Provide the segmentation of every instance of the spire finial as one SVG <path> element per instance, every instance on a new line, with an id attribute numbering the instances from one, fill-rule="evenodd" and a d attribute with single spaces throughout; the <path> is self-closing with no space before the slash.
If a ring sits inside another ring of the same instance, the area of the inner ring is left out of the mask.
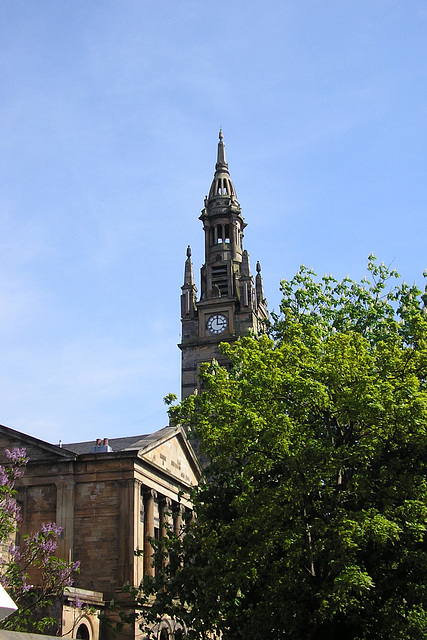
<path id="1" fill-rule="evenodd" d="M 207 200 L 205 200 L 205 208 L 207 213 L 209 214 L 210 204 L 210 200 L 219 196 L 228 198 L 228 205 L 232 205 L 236 211 L 241 208 L 237 200 L 236 193 L 229 174 L 228 165 L 226 161 L 225 150 L 225 146 L 223 140 L 223 135 L 222 128 L 220 128 L 217 154 L 217 159 L 214 176 Z"/>
<path id="2" fill-rule="evenodd" d="M 185 262 L 184 279 L 184 287 L 195 289 L 193 269 L 191 258 L 191 248 L 189 244 L 186 251 L 187 258 Z"/>
<path id="3" fill-rule="evenodd" d="M 256 293 L 258 305 L 262 304 L 266 306 L 266 302 L 264 293 L 263 282 L 261 272 L 261 266 L 259 261 L 257 261 L 256 268 L 257 273 L 256 278 Z"/>
<path id="4" fill-rule="evenodd" d="M 225 149 L 223 141 L 223 136 L 222 129 L 220 129 L 219 134 L 218 151 L 217 158 L 217 162 L 216 169 L 224 167 L 227 168 L 227 165 L 225 155 Z"/>

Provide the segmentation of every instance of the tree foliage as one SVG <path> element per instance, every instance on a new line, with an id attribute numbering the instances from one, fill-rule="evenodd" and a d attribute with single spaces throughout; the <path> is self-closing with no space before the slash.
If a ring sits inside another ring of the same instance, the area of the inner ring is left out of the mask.
<path id="1" fill-rule="evenodd" d="M 0 629 L 19 631 L 35 631 L 42 632 L 48 630 L 55 632 L 57 628 L 57 621 L 51 614 L 52 599 L 62 594 L 64 588 L 73 584 L 72 574 L 79 569 L 79 563 L 70 563 L 56 557 L 57 541 L 63 529 L 54 523 L 41 524 L 40 530 L 25 536 L 21 546 L 17 546 L 11 541 L 21 520 L 19 507 L 16 500 L 15 482 L 23 473 L 28 460 L 25 449 L 5 450 L 10 465 L 0 465 L 0 542 L 5 546 L 10 543 L 7 551 L 0 560 L 0 582 L 18 607 L 17 611 L 6 619 L 0 622 Z"/>
<path id="2" fill-rule="evenodd" d="M 221 346 L 231 363 L 230 369 L 207 364 L 201 372 L 204 392 L 170 408 L 171 420 L 182 423 L 197 436 L 210 461 L 204 480 L 194 491 L 193 500 L 197 517 L 186 525 L 181 536 L 172 535 L 156 544 L 157 576 L 145 579 L 143 591 L 136 594 L 141 606 L 151 604 L 144 618 L 150 623 L 166 614 L 184 623 L 194 637 L 205 637 L 208 632 L 222 633 L 223 638 L 315 640 L 419 639 L 427 637 L 427 389 L 427 336 L 426 293 L 399 280 L 397 273 L 369 258 L 368 277 L 357 283 L 347 278 L 340 282 L 327 275 L 319 281 L 303 266 L 292 280 L 282 282 L 281 312 L 273 317 L 269 336 L 241 339 L 234 345 Z"/>

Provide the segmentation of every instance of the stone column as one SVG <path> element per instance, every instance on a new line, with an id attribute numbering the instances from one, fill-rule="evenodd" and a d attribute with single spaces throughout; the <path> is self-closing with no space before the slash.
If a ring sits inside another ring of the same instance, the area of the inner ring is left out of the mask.
<path id="1" fill-rule="evenodd" d="M 119 578 L 120 584 L 127 583 L 134 584 L 134 550 L 136 547 L 134 525 L 136 507 L 134 497 L 135 487 L 135 483 L 134 479 L 124 480 L 119 482 L 119 519 L 118 542 Z"/>
<path id="2" fill-rule="evenodd" d="M 172 501 L 170 498 L 164 497 L 161 504 L 161 537 L 168 537 L 168 525 L 172 525 L 172 510 L 171 512 L 172 505 Z"/>
<path id="3" fill-rule="evenodd" d="M 162 538 L 168 537 L 170 531 L 173 524 L 172 517 L 172 500 L 167 497 L 163 497 L 161 504 L 161 530 L 160 534 Z M 168 563 L 168 559 L 164 558 L 163 563 L 163 567 Z"/>
<path id="4" fill-rule="evenodd" d="M 24 536 L 28 534 L 27 527 L 27 513 L 28 491 L 28 486 L 24 486 L 19 488 L 19 492 L 18 497 L 21 504 L 20 505 L 21 510 L 20 514 L 22 519 L 20 526 L 16 529 L 17 535 L 17 544 L 22 545 L 24 540 Z"/>
<path id="5" fill-rule="evenodd" d="M 56 525 L 63 527 L 63 531 L 58 541 L 57 556 L 69 562 L 73 561 L 74 541 L 74 513 L 75 491 L 75 482 L 65 483 L 60 481 L 56 486 Z"/>
<path id="6" fill-rule="evenodd" d="M 183 522 L 183 517 L 182 517 L 185 510 L 184 506 L 180 504 L 178 504 L 174 510 L 174 531 L 175 535 L 179 535 L 180 533 Z"/>
<path id="7" fill-rule="evenodd" d="M 134 507 L 133 520 L 134 536 L 133 534 L 134 546 L 133 551 L 137 550 L 143 550 L 144 544 L 144 508 L 142 492 L 142 482 L 135 480 L 134 482 L 133 501 Z M 133 584 L 135 587 L 139 586 L 143 576 L 143 556 L 133 555 Z"/>
<path id="8" fill-rule="evenodd" d="M 145 531 L 144 534 L 144 572 L 153 577 L 155 573 L 154 567 L 151 566 L 153 551 L 152 545 L 149 541 L 148 537 L 154 538 L 154 501 L 157 497 L 157 492 L 153 489 L 148 489 L 144 492 L 145 502 L 144 509 L 145 513 L 144 526 Z"/>

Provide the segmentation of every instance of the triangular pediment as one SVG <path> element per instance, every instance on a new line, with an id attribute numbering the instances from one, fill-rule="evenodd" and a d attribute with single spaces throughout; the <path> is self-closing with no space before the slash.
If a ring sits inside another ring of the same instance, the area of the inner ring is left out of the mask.
<path id="1" fill-rule="evenodd" d="M 138 457 L 148 462 L 152 465 L 173 476 L 180 482 L 192 486 L 198 483 L 201 474 L 200 465 L 182 427 L 167 427 L 154 434 L 151 442 L 145 443 L 138 451 Z"/>
<path id="2" fill-rule="evenodd" d="M 23 433 L 0 424 L 0 463 L 8 461 L 3 450 L 7 449 L 11 450 L 14 448 L 25 448 L 27 457 L 29 457 L 30 462 L 53 461 L 75 458 L 75 454 L 56 445 L 51 444 L 29 435 Z"/>
<path id="3" fill-rule="evenodd" d="M 166 427 L 151 434 L 113 439 L 109 441 L 113 446 L 111 453 L 107 455 L 132 452 L 151 466 L 176 479 L 179 483 L 189 486 L 194 486 L 199 481 L 201 472 L 199 463 L 183 429 L 179 427 Z M 0 424 L 0 464 L 8 461 L 4 449 L 25 448 L 30 463 L 49 462 L 55 462 L 78 459 L 83 455 L 90 454 L 94 443 L 77 443 L 73 445 L 66 444 L 62 447 L 48 443 L 39 439 Z"/>

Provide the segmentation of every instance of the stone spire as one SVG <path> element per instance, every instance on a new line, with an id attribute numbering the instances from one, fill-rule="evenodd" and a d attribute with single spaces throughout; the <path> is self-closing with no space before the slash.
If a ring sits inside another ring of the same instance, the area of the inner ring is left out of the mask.
<path id="1" fill-rule="evenodd" d="M 184 287 L 189 287 L 191 288 L 195 286 L 193 270 L 193 265 L 191 259 L 191 248 L 189 244 L 186 252 L 187 258 L 185 263 L 184 280 Z"/>
<path id="2" fill-rule="evenodd" d="M 191 259 L 191 248 L 189 244 L 186 251 L 187 258 L 185 263 L 184 276 L 184 283 L 182 287 L 181 302 L 181 318 L 191 318 L 195 316 L 196 310 L 196 300 L 197 288 L 194 281 L 193 266 Z"/>
<path id="3" fill-rule="evenodd" d="M 259 263 L 255 279 L 251 274 L 249 255 L 243 248 L 244 230 L 246 226 L 230 175 L 225 152 L 222 130 L 220 130 L 214 175 L 209 194 L 204 200 L 204 207 L 199 218 L 203 224 L 205 244 L 205 261 L 201 267 L 200 288 L 200 298 L 196 300 L 196 290 L 191 259 L 191 250 L 188 246 L 181 297 L 182 340 L 179 346 L 182 352 L 181 383 L 182 399 L 201 389 L 198 374 L 201 363 L 216 361 L 220 364 L 228 366 L 228 361 L 219 346 L 222 341 L 232 343 L 241 336 L 256 335 L 265 330 L 264 322 L 268 316 Z"/>
<path id="4" fill-rule="evenodd" d="M 242 254 L 241 275 L 243 277 L 251 278 L 250 266 L 249 257 L 247 250 L 245 249 Z"/>
<path id="5" fill-rule="evenodd" d="M 225 147 L 223 141 L 223 136 L 222 129 L 220 129 L 219 134 L 219 139 L 217 157 L 216 169 L 219 169 L 220 167 L 224 167 L 228 170 L 228 164 L 226 163 L 225 152 Z"/>
<path id="6" fill-rule="evenodd" d="M 224 146 L 222 130 L 220 128 L 217 156 L 217 161 L 215 167 L 215 172 L 209 193 L 208 200 L 217 197 L 221 197 L 228 196 L 229 198 L 236 199 L 236 194 L 229 172 L 225 154 L 225 146 Z"/>
<path id="7" fill-rule="evenodd" d="M 257 275 L 256 276 L 256 293 L 257 301 L 258 305 L 264 305 L 266 309 L 267 303 L 265 299 L 263 284 L 263 281 L 261 273 L 261 266 L 259 261 L 257 261 L 256 266 Z"/>

